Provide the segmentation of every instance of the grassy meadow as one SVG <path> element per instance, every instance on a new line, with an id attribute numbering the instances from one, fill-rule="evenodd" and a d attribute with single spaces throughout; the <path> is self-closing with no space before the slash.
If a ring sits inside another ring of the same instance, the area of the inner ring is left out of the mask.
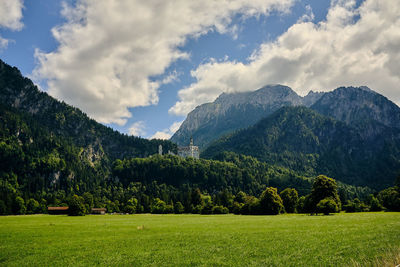
<path id="1" fill-rule="evenodd" d="M 339 214 L 330 216 L 287 215 L 271 216 L 203 215 L 94 215 L 82 217 L 54 216 L 49 215 L 7 216 L 0 217 L 0 266 L 91 266 L 95 265 L 112 266 L 196 266 L 200 265 L 209 266 L 372 266 L 386 263 L 391 267 L 400 257 L 400 213 L 380 213 Z"/>

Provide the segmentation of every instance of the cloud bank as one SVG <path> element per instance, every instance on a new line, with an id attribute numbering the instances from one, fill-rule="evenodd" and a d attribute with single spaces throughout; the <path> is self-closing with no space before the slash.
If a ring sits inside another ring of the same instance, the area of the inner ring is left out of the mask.
<path id="1" fill-rule="evenodd" d="M 180 122 L 175 122 L 168 128 L 161 131 L 157 131 L 154 135 L 149 138 L 151 139 L 166 139 L 166 140 L 170 139 L 173 134 L 177 131 L 183 122 L 184 121 L 178 121 Z"/>
<path id="2" fill-rule="evenodd" d="M 178 92 L 179 100 L 170 110 L 170 114 L 185 115 L 199 104 L 212 101 L 222 92 L 235 92 L 255 90 L 267 84 L 274 84 L 278 83 L 288 85 L 300 94 L 306 94 L 309 90 L 328 91 L 340 86 L 358 85 L 365 85 L 386 96 L 393 101 L 400 105 L 400 1 L 372 0 L 367 0 L 357 8 L 354 0 L 333 0 L 325 21 L 314 23 L 310 21 L 313 17 L 311 9 L 275 41 L 262 44 L 249 58 L 249 63 L 230 61 L 217 62 L 213 60 L 201 65 L 190 73 L 197 81 Z"/>
<path id="3" fill-rule="evenodd" d="M 62 13 L 68 22 L 52 29 L 52 34 L 59 44 L 57 50 L 49 53 L 36 51 L 37 66 L 33 73 L 37 81 L 47 81 L 49 94 L 80 108 L 90 116 L 103 123 L 116 123 L 123 126 L 131 115 L 128 108 L 156 104 L 158 100 L 158 88 L 164 81 L 155 81 L 151 78 L 163 74 L 168 66 L 174 61 L 190 56 L 179 49 L 189 37 L 195 38 L 210 31 L 216 31 L 220 33 L 232 33 L 232 17 L 240 13 L 244 17 L 266 14 L 273 10 L 286 12 L 295 0 L 188 0 L 176 0 L 172 1 L 156 0 L 144 1 L 140 0 L 124 1 L 94 0 L 78 0 L 75 6 L 64 5 Z"/>
<path id="4" fill-rule="evenodd" d="M 23 0 L 2 0 L 0 3 L 0 28 L 10 29 L 11 30 L 18 31 L 22 29 L 23 25 L 21 21 L 23 16 L 22 12 L 23 6 Z M 0 36 L 0 50 L 5 49 L 10 41 Z"/>
<path id="5" fill-rule="evenodd" d="M 144 121 L 138 121 L 134 123 L 129 127 L 128 132 L 130 135 L 137 136 L 142 136 L 142 137 L 146 135 L 146 130 L 145 132 L 146 126 Z"/>

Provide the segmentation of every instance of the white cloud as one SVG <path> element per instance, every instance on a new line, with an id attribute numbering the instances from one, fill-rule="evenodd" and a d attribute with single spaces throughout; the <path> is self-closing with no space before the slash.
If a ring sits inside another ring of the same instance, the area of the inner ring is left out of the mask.
<path id="1" fill-rule="evenodd" d="M 161 131 L 157 131 L 150 139 L 170 139 L 173 134 L 177 131 L 183 122 L 184 121 L 178 121 L 180 122 L 175 122 L 168 128 Z"/>
<path id="2" fill-rule="evenodd" d="M 92 0 L 78 0 L 75 6 L 64 5 L 62 13 L 67 20 L 66 23 L 52 30 L 53 36 L 59 43 L 57 50 L 49 53 L 37 51 L 35 55 L 39 63 L 33 74 L 37 81 L 46 80 L 49 93 L 55 97 L 80 108 L 94 118 L 103 123 L 115 123 L 123 125 L 131 115 L 128 108 L 156 104 L 158 100 L 158 88 L 163 81 L 153 81 L 149 78 L 161 75 L 170 64 L 178 59 L 187 58 L 188 54 L 184 53 L 179 49 L 189 37 L 195 38 L 210 31 L 216 31 L 227 34 L 234 32 L 231 20 L 234 15 L 241 14 L 245 17 L 263 14 L 267 15 L 272 10 L 287 11 L 295 0 L 177 0 L 173 1 L 155 0 L 144 1 L 140 0 L 124 1 Z"/>
<path id="3" fill-rule="evenodd" d="M 4 49 L 8 46 L 9 40 L 7 39 L 5 39 L 0 36 L 0 51 Z"/>
<path id="4" fill-rule="evenodd" d="M 306 13 L 301 16 L 298 20 L 297 23 L 301 23 L 313 21 L 315 17 L 314 12 L 313 14 L 312 7 L 310 5 L 306 5 L 305 7 L 306 11 Z"/>
<path id="5" fill-rule="evenodd" d="M 146 134 L 145 127 L 146 129 L 145 122 L 143 121 L 138 121 L 134 123 L 129 127 L 128 132 L 130 135 L 137 136 L 145 136 Z"/>
<path id="6" fill-rule="evenodd" d="M 23 0 L 0 0 L 0 28 L 10 29 L 11 30 L 18 31 L 22 29 L 23 25 L 21 21 L 23 16 L 22 14 L 23 4 Z M 10 41 L 10 40 L 4 38 L 0 35 L 0 51 L 6 48 Z"/>
<path id="7" fill-rule="evenodd" d="M 354 1 L 334 0 L 331 4 L 326 20 L 319 23 L 305 22 L 301 20 L 292 26 L 274 42 L 265 43 L 249 57 L 249 63 L 230 61 L 219 62 L 211 61 L 201 65 L 190 73 L 197 81 L 178 93 L 180 99 L 170 110 L 171 114 L 185 115 L 199 104 L 212 101 L 222 92 L 231 92 L 255 90 L 267 84 L 274 84 L 278 83 L 288 85 L 303 96 L 311 89 L 319 91 L 328 91 L 340 86 L 361 85 L 366 85 L 399 104 L 400 100 L 400 1 L 372 0 L 366 0 L 357 9 Z"/>
<path id="8" fill-rule="evenodd" d="M 162 131 L 158 131 L 151 137 L 149 138 L 152 139 L 162 139 L 166 140 L 170 139 L 170 138 L 172 135 L 166 132 Z"/>
<path id="9" fill-rule="evenodd" d="M 1 1 L 0 2 L 0 27 L 7 28 L 13 30 L 21 30 L 23 26 L 23 24 L 21 21 L 22 18 L 23 0 L 3 0 Z"/>

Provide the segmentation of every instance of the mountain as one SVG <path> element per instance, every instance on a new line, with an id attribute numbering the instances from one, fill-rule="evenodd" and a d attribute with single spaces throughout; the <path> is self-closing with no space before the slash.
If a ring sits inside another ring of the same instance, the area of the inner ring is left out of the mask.
<path id="1" fill-rule="evenodd" d="M 204 104 L 197 107 L 189 114 L 179 129 L 170 139 L 179 145 L 188 145 L 191 136 L 194 138 L 196 144 L 201 148 L 206 147 L 211 141 L 215 140 L 223 135 L 254 124 L 258 121 L 280 108 L 284 106 L 296 106 L 303 105 L 310 106 L 324 94 L 311 92 L 310 94 L 303 98 L 296 94 L 291 88 L 281 85 L 268 85 L 254 92 L 231 93 L 231 94 L 222 93 L 214 102 Z"/>
<path id="2" fill-rule="evenodd" d="M 176 146 L 172 143 L 168 141 L 156 140 L 149 140 L 137 137 L 122 134 L 91 119 L 80 110 L 57 100 L 48 95 L 47 93 L 39 91 L 37 87 L 27 78 L 23 77 L 18 69 L 10 66 L 0 60 L 0 104 L 6 107 L 12 107 L 17 112 L 27 113 L 43 127 L 44 127 L 52 134 L 70 139 L 76 146 L 81 147 L 85 150 L 90 150 L 97 154 L 104 150 L 105 155 L 112 159 L 130 157 L 144 157 L 158 152 L 158 144 L 162 144 L 165 151 L 170 150 L 176 150 Z"/>
<path id="3" fill-rule="evenodd" d="M 367 137 L 375 137 L 381 134 L 382 129 L 391 128 L 400 129 L 400 108 L 385 97 L 375 92 L 367 87 L 363 86 L 364 87 L 340 87 L 331 92 L 326 93 L 322 96 L 310 107 L 314 110 L 321 114 L 332 117 L 349 125 L 363 129 L 363 131 Z M 371 124 L 375 126 L 373 130 Z"/>
<path id="4" fill-rule="evenodd" d="M 378 143 L 374 138 L 366 137 L 364 132 L 359 127 L 355 127 L 327 116 L 322 115 L 307 107 L 284 107 L 248 128 L 223 137 L 213 143 L 201 153 L 204 158 L 216 158 L 223 150 L 253 156 L 262 161 L 272 164 L 280 165 L 310 176 L 322 173 L 335 178 L 345 183 L 362 186 L 369 186 L 376 189 L 380 189 L 393 184 L 394 179 L 400 172 L 400 129 L 386 126 L 380 123 L 370 124 L 381 128 L 381 135 Z"/>
<path id="5" fill-rule="evenodd" d="M 78 109 L 68 105 L 53 98 L 44 92 L 40 92 L 36 86 L 28 79 L 23 77 L 17 68 L 9 66 L 0 60 L 0 180 L 8 180 L 23 192 L 42 192 L 48 188 L 59 189 L 74 188 L 78 186 L 82 190 L 87 190 L 111 178 L 112 163 L 116 158 L 145 157 L 157 153 L 160 144 L 167 150 L 176 151 L 176 145 L 169 141 L 157 140 L 149 140 L 122 134 L 91 119 Z"/>

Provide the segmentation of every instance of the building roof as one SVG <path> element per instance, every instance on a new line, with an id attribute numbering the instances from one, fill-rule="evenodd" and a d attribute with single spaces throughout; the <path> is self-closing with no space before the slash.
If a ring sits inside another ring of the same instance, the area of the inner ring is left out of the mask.
<path id="1" fill-rule="evenodd" d="M 48 211 L 64 211 L 69 209 L 69 207 L 48 207 Z"/>

